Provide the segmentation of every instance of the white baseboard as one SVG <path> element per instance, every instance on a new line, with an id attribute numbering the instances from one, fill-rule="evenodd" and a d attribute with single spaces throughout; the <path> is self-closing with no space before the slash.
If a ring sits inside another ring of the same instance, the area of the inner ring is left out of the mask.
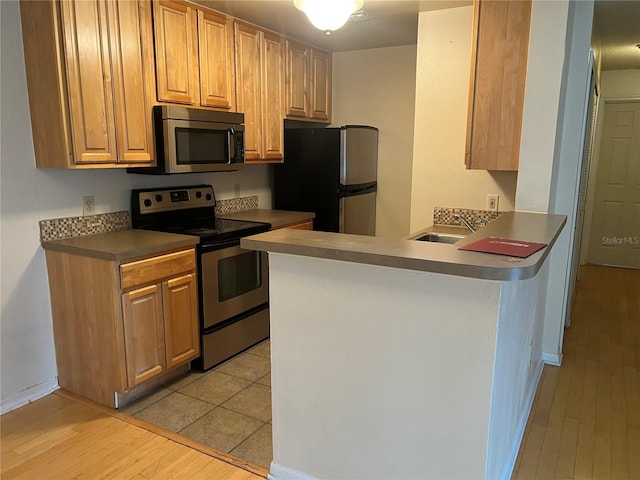
<path id="1" fill-rule="evenodd" d="M 0 409 L 0 414 L 4 414 L 28 404 L 45 396 L 60 388 L 56 379 L 49 382 L 45 382 L 35 386 L 26 389 L 22 391 L 16 396 L 3 400 Z"/>
<path id="2" fill-rule="evenodd" d="M 555 366 L 561 366 L 563 357 L 561 353 L 559 354 L 542 353 L 542 359 L 545 364 L 549 364 Z"/>
<path id="3" fill-rule="evenodd" d="M 516 438 L 518 439 L 514 444 L 507 463 L 500 477 L 501 480 L 508 480 L 512 478 L 513 472 L 517 458 L 522 442 L 528 419 L 530 415 L 535 398 L 537 388 L 541 378 L 543 370 L 543 364 L 541 364 L 538 372 L 537 373 L 537 378 L 526 400 L 526 404 L 527 408 L 525 410 L 526 414 L 521 417 L 518 423 L 517 434 Z"/>
<path id="4" fill-rule="evenodd" d="M 268 480 L 317 480 L 316 478 L 311 476 L 272 462 L 270 466 L 270 472 L 267 477 Z"/>

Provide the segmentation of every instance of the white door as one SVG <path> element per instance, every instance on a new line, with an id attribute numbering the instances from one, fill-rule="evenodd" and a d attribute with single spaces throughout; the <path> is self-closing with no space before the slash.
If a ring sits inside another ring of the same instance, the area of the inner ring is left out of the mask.
<path id="1" fill-rule="evenodd" d="M 625 103 L 605 103 L 603 128 L 599 154 L 592 225 L 590 233 L 588 263 L 640 268 L 640 102 L 627 102 Z"/>

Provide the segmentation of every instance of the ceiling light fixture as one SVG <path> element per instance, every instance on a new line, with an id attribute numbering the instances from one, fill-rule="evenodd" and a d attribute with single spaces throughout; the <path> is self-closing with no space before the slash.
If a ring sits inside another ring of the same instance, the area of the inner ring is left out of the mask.
<path id="1" fill-rule="evenodd" d="M 360 9 L 363 4 L 363 0 L 294 0 L 295 7 L 305 13 L 313 25 L 327 34 L 334 30 L 338 29 L 344 25 L 352 13 Z"/>

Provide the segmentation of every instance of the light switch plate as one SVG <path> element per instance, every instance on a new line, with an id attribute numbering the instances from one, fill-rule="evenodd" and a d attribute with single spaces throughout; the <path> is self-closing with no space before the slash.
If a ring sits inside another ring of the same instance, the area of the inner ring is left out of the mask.
<path id="1" fill-rule="evenodd" d="M 498 212 L 499 195 L 497 194 L 489 194 L 487 197 L 487 210 Z"/>

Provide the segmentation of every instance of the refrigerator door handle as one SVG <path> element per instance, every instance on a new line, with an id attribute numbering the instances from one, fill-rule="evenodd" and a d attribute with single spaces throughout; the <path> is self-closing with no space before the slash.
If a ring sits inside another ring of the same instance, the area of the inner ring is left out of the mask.
<path id="1" fill-rule="evenodd" d="M 372 182 L 370 183 L 361 184 L 353 185 L 340 185 L 338 192 L 340 198 L 371 193 L 377 191 L 377 182 Z"/>

